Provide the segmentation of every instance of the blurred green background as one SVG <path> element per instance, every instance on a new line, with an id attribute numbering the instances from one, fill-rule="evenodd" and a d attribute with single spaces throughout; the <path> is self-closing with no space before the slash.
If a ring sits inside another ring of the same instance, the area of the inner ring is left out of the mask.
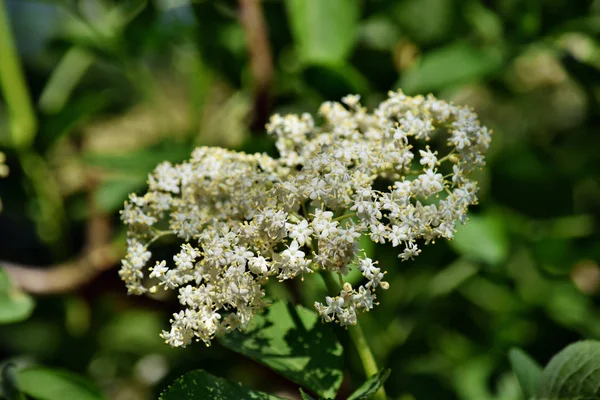
<path id="1" fill-rule="evenodd" d="M 523 348 L 543 365 L 566 344 L 584 338 L 600 339 L 600 95 L 600 1 L 568 0 L 129 0 L 0 0 L 0 60 L 3 88 L 0 100 L 0 151 L 5 153 L 10 175 L 0 181 L 0 262 L 14 281 L 36 300 L 32 315 L 23 322 L 0 325 L 0 358 L 20 363 L 35 362 L 87 375 L 112 399 L 152 399 L 175 378 L 195 367 L 288 398 L 298 398 L 296 386 L 222 346 L 170 349 L 157 336 L 177 307 L 175 299 L 128 297 L 116 273 L 125 243 L 118 212 L 130 191 L 144 192 L 147 174 L 160 160 L 183 161 L 196 145 L 218 145 L 250 152 L 274 152 L 273 142 L 264 133 L 264 124 L 270 113 L 315 112 L 321 102 L 356 92 L 370 108 L 385 98 L 387 90 L 401 88 L 408 94 L 430 94 L 473 107 L 494 133 L 486 169 L 480 172 L 480 203 L 454 241 L 431 244 L 415 262 L 400 263 L 391 246 L 370 249 L 388 271 L 391 290 L 380 294 L 380 306 L 362 319 L 380 365 L 393 369 L 385 389 L 395 399 L 520 400 L 521 392 L 508 364 L 507 351 L 514 346 Z M 274 296 L 296 298 L 308 304 L 325 291 L 317 278 L 284 288 L 272 287 Z M 338 398 L 345 398 L 363 379 L 356 355 L 349 351 L 346 379 Z M 10 55 L 8 28 L 12 31 L 18 57 Z M 19 85 L 19 70 L 25 74 L 26 92 Z"/>

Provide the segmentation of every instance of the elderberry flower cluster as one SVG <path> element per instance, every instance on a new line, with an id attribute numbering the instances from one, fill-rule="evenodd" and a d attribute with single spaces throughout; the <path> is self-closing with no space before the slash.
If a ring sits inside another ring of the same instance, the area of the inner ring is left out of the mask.
<path id="1" fill-rule="evenodd" d="M 272 278 L 282 281 L 321 271 L 345 275 L 352 266 L 359 269 L 365 280 L 356 287 L 344 282 L 341 292 L 314 305 L 324 321 L 335 321 L 344 326 L 355 324 L 358 313 L 370 310 L 376 304 L 376 290 L 388 288 L 385 269 L 358 249 L 359 238 L 366 236 L 376 243 L 388 243 L 397 248 L 401 260 L 409 260 L 421 253 L 421 246 L 440 238 L 452 239 L 456 222 L 465 222 L 468 205 L 476 203 L 477 184 L 469 178 L 474 170 L 483 166 L 485 152 L 490 142 L 490 131 L 481 125 L 471 109 L 453 105 L 430 96 L 410 97 L 395 91 L 372 112 L 361 106 L 357 95 L 343 97 L 342 103 L 326 102 L 320 108 L 321 126 L 317 126 L 310 115 L 274 115 L 267 126 L 267 132 L 275 137 L 279 159 L 263 154 L 248 154 L 210 147 L 196 148 L 189 161 L 178 165 L 164 162 L 149 176 L 149 191 L 142 196 L 132 194 L 122 213 L 122 219 L 128 227 L 128 250 L 119 273 L 131 294 L 154 292 L 159 287 L 177 292 L 183 310 L 173 315 L 170 331 L 163 331 L 162 336 L 170 346 L 186 346 L 193 340 L 202 340 L 208 345 L 215 336 L 246 326 L 254 315 L 265 307 L 264 284 Z M 169 260 L 162 260 L 145 270 L 152 256 L 148 246 L 163 235 L 175 235 L 181 243 L 180 251 Z"/>

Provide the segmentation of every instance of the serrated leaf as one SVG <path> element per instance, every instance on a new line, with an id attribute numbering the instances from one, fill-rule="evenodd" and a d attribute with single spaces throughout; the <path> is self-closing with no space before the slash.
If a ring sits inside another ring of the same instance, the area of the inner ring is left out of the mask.
<path id="1" fill-rule="evenodd" d="M 196 370 L 187 373 L 179 378 L 160 395 L 160 400 L 191 400 L 200 399 L 223 400 L 257 399 L 262 400 L 281 400 L 281 398 L 263 392 L 257 391 L 237 383 L 232 382 L 209 374 L 201 370 Z"/>
<path id="2" fill-rule="evenodd" d="M 391 369 L 382 369 L 381 371 L 367 379 L 356 391 L 349 396 L 347 400 L 367 400 L 377 392 L 383 385 L 391 373 Z"/>
<path id="3" fill-rule="evenodd" d="M 267 366 L 293 381 L 310 389 L 321 396 L 334 398 L 340 386 L 343 378 L 343 348 L 336 338 L 330 327 L 321 323 L 316 312 L 300 306 L 294 307 L 280 301 L 272 304 L 264 315 L 255 316 L 247 331 L 243 333 L 237 331 L 222 337 L 220 341 L 224 346 L 249 357 Z"/>
<path id="4" fill-rule="evenodd" d="M 434 91 L 458 84 L 474 82 L 488 76 L 501 67 L 503 60 L 502 53 L 494 49 L 480 49 L 464 43 L 456 43 L 429 52 L 412 68 L 405 73 L 399 82 L 399 86 L 408 94 L 420 93 Z"/>
<path id="5" fill-rule="evenodd" d="M 13 286 L 7 274 L 3 268 L 0 268 L 0 324 L 6 324 L 18 322 L 27 319 L 33 311 L 35 303 L 32 297 Z"/>
<path id="6" fill-rule="evenodd" d="M 78 375 L 66 371 L 58 370 L 42 367 L 30 367 L 17 372 L 17 378 L 19 386 L 22 392 L 31 397 L 41 400 L 100 400 L 105 398 L 99 390 L 99 389 L 86 379 Z"/>
<path id="7" fill-rule="evenodd" d="M 580 400 L 590 400 L 600 398 L 600 341 L 587 340 L 574 343 L 568 346 L 552 358 L 542 373 L 538 392 L 535 398 L 541 400 L 557 400 L 561 399 Z"/>
<path id="8" fill-rule="evenodd" d="M 474 215 L 470 216 L 466 224 L 458 226 L 454 239 L 448 243 L 460 254 L 470 259 L 486 262 L 491 265 L 496 265 L 503 261 L 507 256 L 509 247 L 506 233 L 504 227 L 504 222 L 500 216 L 491 214 L 485 215 Z"/>
<path id="9" fill-rule="evenodd" d="M 286 0 L 286 6 L 288 18 L 301 62 L 308 64 L 328 64 L 332 65 L 341 64 L 346 59 L 355 43 L 356 31 L 359 14 L 359 2 L 355 0 Z"/>
<path id="10" fill-rule="evenodd" d="M 512 369 L 519 383 L 523 394 L 526 399 L 530 399 L 537 393 L 539 385 L 540 378 L 542 374 L 542 368 L 539 364 L 523 351 L 517 348 L 514 348 L 509 351 L 509 358 Z"/>

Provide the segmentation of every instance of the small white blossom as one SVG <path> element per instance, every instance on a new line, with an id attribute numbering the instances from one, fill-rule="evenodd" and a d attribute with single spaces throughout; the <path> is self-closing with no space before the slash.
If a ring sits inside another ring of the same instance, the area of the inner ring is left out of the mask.
<path id="1" fill-rule="evenodd" d="M 218 148 L 200 147 L 194 150 L 189 161 L 176 165 L 166 162 L 159 164 L 148 179 L 149 189 L 145 195 L 130 195 L 120 217 L 128 227 L 128 248 L 119 273 L 130 294 L 141 294 L 161 288 L 176 291 L 182 310 L 172 316 L 170 329 L 161 334 L 170 346 L 187 346 L 193 341 L 201 341 L 209 345 L 214 337 L 236 329 L 244 329 L 255 315 L 266 306 L 264 284 L 272 277 L 284 281 L 319 271 L 343 275 L 358 267 L 364 281 L 354 287 L 346 282 L 341 291 L 314 305 L 322 320 L 346 326 L 355 324 L 358 314 L 374 308 L 377 290 L 389 288 L 385 269 L 360 253 L 359 240 L 363 235 L 376 243 L 389 243 L 400 251 L 399 257 L 405 262 L 421 254 L 420 243 L 427 244 L 438 238 L 453 238 L 456 222 L 465 223 L 468 207 L 477 202 L 477 185 L 471 178 L 473 172 L 484 165 L 484 155 L 490 143 L 490 131 L 480 125 L 473 111 L 427 96 L 410 97 L 394 91 L 372 112 L 361 106 L 358 95 L 345 96 L 340 103 L 327 101 L 318 109 L 324 124 L 317 126 L 310 115 L 273 115 L 267 125 L 267 132 L 274 137 L 279 157 L 273 158 L 265 154 L 246 154 Z M 148 248 L 156 239 L 169 233 L 183 244 L 170 261 L 160 260 L 151 268 L 146 267 L 152 256 Z M 389 182 L 388 190 L 381 189 L 384 181 Z M 444 177 L 440 171 L 453 171 Z M 443 144 L 432 150 L 433 143 Z"/>

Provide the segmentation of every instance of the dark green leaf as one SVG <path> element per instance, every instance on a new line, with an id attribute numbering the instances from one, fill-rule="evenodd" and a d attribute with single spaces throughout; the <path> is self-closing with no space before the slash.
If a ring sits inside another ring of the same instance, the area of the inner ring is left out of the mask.
<path id="1" fill-rule="evenodd" d="M 399 23 L 401 28 L 413 39 L 422 43 L 428 43 L 444 39 L 448 34 L 451 27 L 455 7 L 453 0 L 404 0 L 395 3 L 396 5 L 392 10 L 392 14 Z"/>
<path id="2" fill-rule="evenodd" d="M 581 400 L 590 400 L 600 398 L 600 341 L 587 340 L 574 343 L 568 346 L 552 358 L 542 373 L 538 392 L 536 398 L 542 400 L 556 400 L 560 399 Z"/>
<path id="3" fill-rule="evenodd" d="M 356 391 L 349 396 L 347 400 L 367 400 L 379 390 L 390 375 L 391 371 L 390 369 L 382 369 L 381 371 L 367 379 Z"/>
<path id="4" fill-rule="evenodd" d="M 284 376 L 324 397 L 334 397 L 343 379 L 343 368 L 342 347 L 328 326 L 321 323 L 316 312 L 300 306 L 294 307 L 281 302 L 274 302 L 263 316 L 256 316 L 245 333 L 234 332 L 220 339 L 221 343 L 225 346 L 249 357 L 271 368 Z"/>
<path id="5" fill-rule="evenodd" d="M 109 91 L 103 91 L 103 92 L 87 94 L 80 97 L 69 103 L 57 113 L 46 118 L 44 123 L 40 128 L 40 132 L 38 138 L 42 147 L 48 148 L 55 143 L 61 138 L 73 132 L 95 114 L 105 108 L 113 98 L 113 93 Z"/>
<path id="6" fill-rule="evenodd" d="M 501 67 L 503 58 L 500 52 L 494 49 L 480 49 L 468 44 L 456 43 L 429 52 L 412 68 L 402 76 L 399 87 L 409 94 L 422 93 L 441 89 L 453 85 L 478 81 Z"/>
<path id="7" fill-rule="evenodd" d="M 0 267 L 0 324 L 5 324 L 17 322 L 27 319 L 31 314 L 35 304 L 34 300 L 30 296 L 16 288 L 12 285 L 8 276 L 4 269 Z"/>
<path id="8" fill-rule="evenodd" d="M 19 386 L 23 393 L 36 399 L 45 400 L 99 400 L 104 398 L 101 392 L 90 382 L 81 376 L 73 374 L 69 372 L 42 367 L 32 367 L 21 370 L 17 374 Z"/>
<path id="9" fill-rule="evenodd" d="M 523 394 L 526 399 L 532 398 L 538 390 L 540 377 L 542 373 L 542 369 L 540 365 L 522 350 L 517 348 L 514 348 L 509 351 L 509 358 L 512 369 L 519 383 Z"/>
<path id="10" fill-rule="evenodd" d="M 342 64 L 353 48 L 356 37 L 356 30 L 359 13 L 359 2 L 355 0 L 286 0 L 287 13 L 292 32 L 301 61 L 307 64 Z"/>
<path id="11" fill-rule="evenodd" d="M 221 378 L 213 376 L 201 370 L 196 370 L 188 373 L 179 378 L 160 395 L 160 400 L 186 400 L 201 399 L 224 400 L 258 399 L 263 400 L 279 400 L 282 398 L 262 392 L 253 390 L 238 383 L 231 382 Z"/>

